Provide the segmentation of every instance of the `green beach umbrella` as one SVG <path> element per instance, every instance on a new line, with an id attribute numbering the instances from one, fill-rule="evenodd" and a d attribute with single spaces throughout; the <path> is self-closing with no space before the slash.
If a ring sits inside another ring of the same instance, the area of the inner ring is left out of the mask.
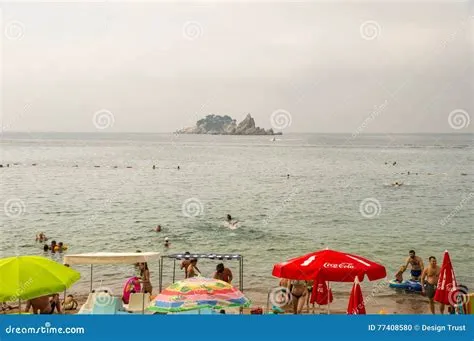
<path id="1" fill-rule="evenodd" d="M 7 302 L 21 300 L 26 300 L 46 295 L 62 292 L 68 288 L 80 278 L 80 274 L 76 271 L 70 268 L 49 259 L 38 256 L 21 256 L 0 259 L 0 302 Z"/>

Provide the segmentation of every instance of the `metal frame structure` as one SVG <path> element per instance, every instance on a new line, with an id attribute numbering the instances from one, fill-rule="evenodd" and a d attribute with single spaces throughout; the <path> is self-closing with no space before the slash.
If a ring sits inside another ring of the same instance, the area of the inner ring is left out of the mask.
<path id="1" fill-rule="evenodd" d="M 239 262 L 239 289 L 242 293 L 244 291 L 243 278 L 243 256 L 239 254 L 234 254 L 198 253 L 192 253 L 188 254 L 182 253 L 177 254 L 165 255 L 161 255 L 161 260 L 159 264 L 159 291 L 161 294 L 162 288 L 164 260 L 166 258 L 173 259 L 173 272 L 172 283 L 174 283 L 176 279 L 176 261 L 184 260 L 199 259 L 206 259 L 218 261 L 222 261 L 229 260 L 227 261 L 238 260 Z"/>

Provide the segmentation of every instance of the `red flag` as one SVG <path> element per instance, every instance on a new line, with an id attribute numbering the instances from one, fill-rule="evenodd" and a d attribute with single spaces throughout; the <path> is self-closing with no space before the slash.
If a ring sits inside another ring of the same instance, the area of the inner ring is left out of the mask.
<path id="1" fill-rule="evenodd" d="M 313 290 L 311 296 L 310 302 L 311 304 L 315 303 L 319 305 L 326 305 L 333 302 L 333 297 L 332 290 L 328 288 L 327 282 L 325 281 L 315 281 L 313 285 Z"/>
<path id="2" fill-rule="evenodd" d="M 352 288 L 347 310 L 347 314 L 366 314 L 365 306 L 359 281 L 356 277 L 354 284 Z"/>
<path id="3" fill-rule="evenodd" d="M 444 254 L 443 262 L 441 267 L 436 290 L 434 298 L 434 301 L 442 303 L 448 305 L 456 305 L 457 301 L 457 297 L 459 290 L 455 277 L 454 270 L 450 258 L 448 251 L 446 250 Z"/>

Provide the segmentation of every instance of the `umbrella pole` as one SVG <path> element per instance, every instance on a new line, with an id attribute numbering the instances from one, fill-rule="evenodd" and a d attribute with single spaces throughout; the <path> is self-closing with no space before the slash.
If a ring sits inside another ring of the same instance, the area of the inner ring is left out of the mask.
<path id="1" fill-rule="evenodd" d="M 329 316 L 330 313 L 330 298 L 329 300 L 330 296 L 330 283 L 328 280 L 327 284 L 328 282 L 328 299 L 327 312 Z"/>
<path id="2" fill-rule="evenodd" d="M 161 259 L 159 265 L 159 293 L 161 293 L 162 289 L 162 282 L 163 266 L 163 256 L 161 256 Z"/>
<path id="3" fill-rule="evenodd" d="M 175 281 L 175 277 L 176 265 L 176 259 L 174 259 L 173 262 L 174 262 L 173 267 L 173 276 L 172 283 L 176 282 Z"/>
<path id="4" fill-rule="evenodd" d="M 91 269 L 90 284 L 90 292 L 92 292 L 93 282 L 93 266 L 91 263 Z"/>
<path id="5" fill-rule="evenodd" d="M 22 312 L 21 307 L 21 299 L 19 299 L 19 314 L 23 313 Z"/>

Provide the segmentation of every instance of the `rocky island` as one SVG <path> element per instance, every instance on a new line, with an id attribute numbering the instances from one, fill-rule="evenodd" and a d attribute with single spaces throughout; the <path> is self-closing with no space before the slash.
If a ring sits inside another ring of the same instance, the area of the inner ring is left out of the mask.
<path id="1" fill-rule="evenodd" d="M 237 124 L 236 120 L 227 115 L 223 116 L 210 114 L 206 116 L 206 117 L 197 121 L 196 126 L 182 129 L 178 131 L 178 133 L 185 134 L 203 134 L 226 135 L 281 135 L 281 132 L 274 133 L 273 129 L 264 130 L 264 128 L 256 127 L 254 119 L 248 113 L 244 120 Z"/>

